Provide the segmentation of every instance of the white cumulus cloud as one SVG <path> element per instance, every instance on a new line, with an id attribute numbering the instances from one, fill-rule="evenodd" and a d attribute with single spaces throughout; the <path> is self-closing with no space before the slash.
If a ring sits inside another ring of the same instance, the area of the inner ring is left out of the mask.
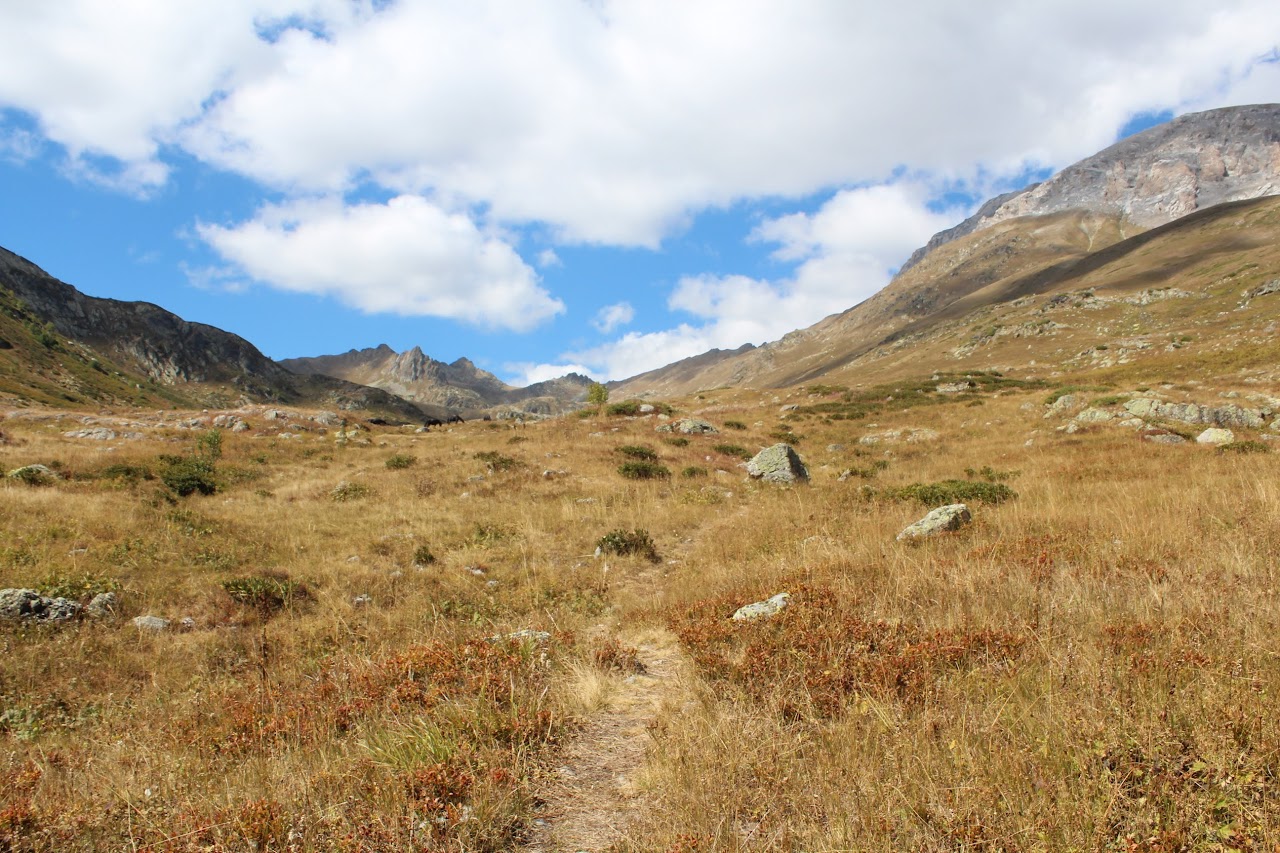
<path id="1" fill-rule="evenodd" d="M 330 296 L 362 311 L 433 316 L 458 320 L 483 327 L 525 332 L 565 310 L 564 305 L 541 288 L 535 273 L 508 243 L 480 231 L 467 215 L 448 212 L 425 198 L 403 194 L 385 202 L 348 205 L 334 198 L 264 206 L 252 220 L 229 226 L 201 224 L 196 232 L 225 259 L 256 280 L 282 290 Z"/>
<path id="2" fill-rule="evenodd" d="M 618 328 L 631 323 L 635 315 L 634 307 L 625 301 L 607 306 L 600 310 L 592 321 L 592 325 L 603 334 L 609 334 Z"/>

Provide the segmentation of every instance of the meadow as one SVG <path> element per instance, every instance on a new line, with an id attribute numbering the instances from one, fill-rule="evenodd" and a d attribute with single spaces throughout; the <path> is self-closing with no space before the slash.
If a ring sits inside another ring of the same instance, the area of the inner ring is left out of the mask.
<path id="1" fill-rule="evenodd" d="M 1066 435 L 1046 405 L 1068 380 L 1015 382 L 983 373 L 966 394 L 934 395 L 931 377 L 897 389 L 710 390 L 673 402 L 675 416 L 701 416 L 721 430 L 713 436 L 655 432 L 661 417 L 623 406 L 533 423 L 475 422 L 429 432 L 378 425 L 339 438 L 298 416 L 275 424 L 246 409 L 247 433 L 176 428 L 198 412 L 155 413 L 138 441 L 64 438 L 78 420 L 11 416 L 1 423 L 0 468 L 42 463 L 59 473 L 55 483 L 0 482 L 0 584 L 80 599 L 115 591 L 118 614 L 49 625 L 21 619 L 0 626 L 0 850 L 610 850 L 622 851 L 793 850 L 1275 850 L 1280 843 L 1279 654 L 1280 468 L 1261 431 L 1237 430 L 1249 453 L 1143 442 L 1138 431 L 1102 423 Z M 948 493 L 923 488 L 947 481 L 968 482 L 972 525 L 914 545 L 894 537 Z M 811 470 L 808 485 L 780 486 L 749 480 L 741 457 L 781 440 L 792 442 Z M 742 623 L 729 618 L 741 605 L 787 591 L 791 605 L 774 618 Z M 593 749 L 624 778 L 576 785 L 563 771 L 591 765 Z M 1216 403 L 1221 386 L 1157 384 L 1168 399 Z M 627 722 L 627 738 L 599 738 L 603 719 Z M 141 614 L 172 620 L 162 632 L 134 627 Z M 1113 375 L 1097 398 L 1135 390 Z M 573 824 L 593 821 L 609 828 L 584 836 Z"/>

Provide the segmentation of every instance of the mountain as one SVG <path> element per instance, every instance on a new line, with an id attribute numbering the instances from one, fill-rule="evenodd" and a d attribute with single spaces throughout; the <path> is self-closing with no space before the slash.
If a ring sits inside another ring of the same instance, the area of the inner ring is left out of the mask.
<path id="1" fill-rule="evenodd" d="M 240 402 L 273 402 L 368 410 L 402 419 L 419 420 L 424 414 L 418 407 L 388 393 L 337 379 L 295 375 L 271 360 L 245 339 L 208 325 L 189 322 L 153 304 L 92 297 L 57 279 L 26 259 L 0 247 L 0 395 L 17 403 L 32 402 L 49 405 L 94 401 L 100 404 L 185 406 L 230 405 Z"/>
<path id="2" fill-rule="evenodd" d="M 1172 272 L 1187 273 L 1198 266 L 1188 257 L 1174 270 L 1148 251 L 1151 229 L 1165 228 L 1216 210 L 1239 225 L 1270 234 L 1269 221 L 1231 204 L 1280 193 L 1280 104 L 1228 108 L 1186 115 L 1128 138 L 1064 170 L 1044 182 L 990 200 L 966 221 L 937 235 L 913 255 L 886 288 L 855 307 L 773 342 L 726 358 L 709 353 L 616 383 L 615 394 L 631 396 L 671 396 L 719 386 L 779 387 L 865 373 L 889 349 L 902 352 L 956 325 L 979 324 L 984 316 L 1013 301 L 1066 292 L 1081 286 L 1108 287 L 1108 273 L 1126 284 L 1140 279 L 1152 286 L 1172 283 Z M 1220 232 L 1216 243 L 1199 231 L 1176 228 L 1158 234 L 1158 252 L 1181 257 L 1177 242 L 1210 243 L 1213 251 L 1246 259 L 1260 250 L 1256 240 Z M 1153 263 L 1145 272 L 1127 268 L 1140 257 Z"/>
<path id="3" fill-rule="evenodd" d="M 495 409 L 541 414 L 556 414 L 574 407 L 584 400 L 590 379 L 574 374 L 520 388 L 510 386 L 465 358 L 446 363 L 430 358 L 417 346 L 400 354 L 383 344 L 377 347 L 350 351 L 345 354 L 286 359 L 279 363 L 298 374 L 330 376 L 382 389 L 420 404 L 433 404 L 472 415 Z"/>

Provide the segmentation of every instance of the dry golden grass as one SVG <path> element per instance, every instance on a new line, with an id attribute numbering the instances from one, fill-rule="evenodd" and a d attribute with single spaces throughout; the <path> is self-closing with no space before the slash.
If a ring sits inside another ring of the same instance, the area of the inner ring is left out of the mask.
<path id="1" fill-rule="evenodd" d="M 673 447 L 653 432 L 654 418 L 564 418 L 519 429 L 480 422 L 426 435 L 375 427 L 368 445 L 335 446 L 333 435 L 225 435 L 216 495 L 174 498 L 159 480 L 104 479 L 108 465 L 160 467 L 159 454 L 192 454 L 199 433 L 153 429 L 144 441 L 99 443 L 60 437 L 76 424 L 7 419 L 0 467 L 57 462 L 67 478 L 47 488 L 0 482 L 0 585 L 80 591 L 119 589 L 120 620 L 0 626 L 0 850 L 510 850 L 527 841 L 549 767 L 590 747 L 591 721 L 634 702 L 649 725 L 646 766 L 636 770 L 623 850 L 793 850 L 1275 849 L 1280 838 L 1280 727 L 1276 714 L 1280 488 L 1278 456 L 1142 444 L 1132 430 L 1102 426 L 1068 437 L 1042 418 L 1045 390 L 1014 391 L 849 421 L 789 414 L 814 481 L 796 489 L 753 484 L 716 443 L 765 447 L 783 419 L 777 407 L 808 398 L 718 390 L 684 402 L 683 410 L 748 426 Z M 1019 496 L 999 505 L 973 505 L 975 523 L 961 532 L 913 546 L 893 537 L 927 508 L 867 493 L 991 467 Z M 681 639 L 680 700 L 632 702 L 627 648 L 669 630 Z M 638 482 L 618 476 L 622 445 L 650 445 L 674 476 Z M 253 578 L 296 584 L 296 594 L 274 606 L 237 600 L 223 584 Z M 606 532 L 648 531 L 661 558 L 591 554 Z M 793 605 L 777 619 L 745 625 L 726 621 L 735 607 L 787 589 Z M 859 445 L 860 436 L 907 426 L 937 430 L 937 440 Z M 174 630 L 143 635 L 128 620 L 143 613 L 175 619 Z M 549 641 L 485 641 L 526 627 L 551 633 Z M 392 455 L 416 457 L 408 467 L 388 468 Z M 836 479 L 848 467 L 868 476 Z"/>

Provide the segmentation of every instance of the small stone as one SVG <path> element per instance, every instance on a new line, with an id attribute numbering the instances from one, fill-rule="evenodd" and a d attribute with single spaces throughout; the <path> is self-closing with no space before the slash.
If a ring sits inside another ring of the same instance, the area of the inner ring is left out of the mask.
<path id="1" fill-rule="evenodd" d="M 167 630 L 170 625 L 170 620 L 151 615 L 144 615 L 133 618 L 132 623 L 139 631 L 156 632 L 161 632 Z"/>
<path id="2" fill-rule="evenodd" d="M 737 610 L 731 618 L 735 621 L 753 621 L 758 619 L 771 617 L 779 613 L 789 605 L 790 593 L 782 592 L 766 600 L 745 605 Z"/>
<path id="3" fill-rule="evenodd" d="M 356 596 L 351 600 L 354 607 L 362 607 L 372 603 L 372 598 L 367 594 L 363 594 Z"/>
<path id="4" fill-rule="evenodd" d="M 835 443 L 829 444 L 826 448 L 828 452 L 843 452 L 846 448 L 844 444 Z"/>
<path id="5" fill-rule="evenodd" d="M 652 414 L 656 410 L 654 406 L 650 404 L 641 404 L 638 409 L 639 414 Z"/>
<path id="6" fill-rule="evenodd" d="M 118 607 L 118 596 L 113 592 L 101 592 L 94 596 L 86 608 L 89 615 L 95 618 L 109 618 L 115 615 Z"/>

